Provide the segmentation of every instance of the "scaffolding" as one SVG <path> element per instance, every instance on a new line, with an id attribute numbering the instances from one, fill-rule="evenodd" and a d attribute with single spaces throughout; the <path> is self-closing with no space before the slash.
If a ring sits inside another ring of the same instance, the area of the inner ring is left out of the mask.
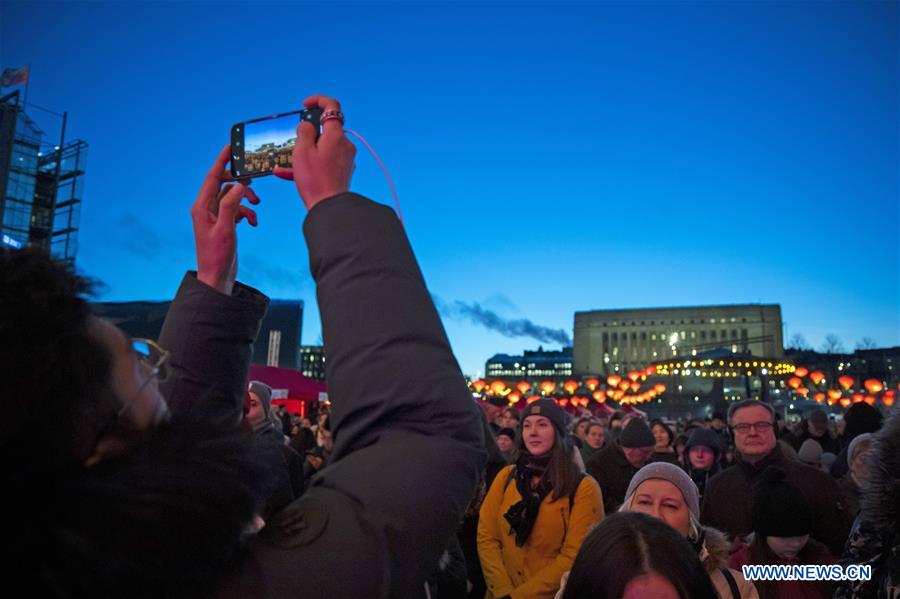
<path id="1" fill-rule="evenodd" d="M 74 266 L 75 259 L 88 144 L 80 139 L 65 143 L 66 113 L 60 114 L 32 105 L 28 106 L 62 117 L 62 124 L 59 144 L 48 144 L 43 141 L 44 132 L 19 104 L 19 91 L 0 97 L 0 209 L 0 226 L 3 244 L 14 247 L 37 247 Z"/>

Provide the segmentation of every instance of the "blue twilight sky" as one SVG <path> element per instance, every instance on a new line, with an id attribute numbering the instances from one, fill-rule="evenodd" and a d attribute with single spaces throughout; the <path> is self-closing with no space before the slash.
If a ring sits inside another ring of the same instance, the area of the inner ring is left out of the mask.
<path id="1" fill-rule="evenodd" d="M 757 302 L 782 304 L 786 340 L 798 332 L 817 348 L 827 333 L 837 334 L 849 349 L 866 336 L 883 346 L 900 344 L 899 40 L 898 2 L 827 2 L 319 3 L 0 2 L 0 67 L 31 65 L 30 103 L 69 114 L 69 135 L 90 142 L 77 264 L 107 284 L 107 300 L 169 298 L 194 257 L 188 211 L 202 178 L 235 122 L 291 110 L 310 93 L 321 91 L 342 100 L 350 127 L 365 135 L 385 161 L 397 186 L 406 227 L 432 292 L 445 307 L 445 325 L 464 372 L 476 375 L 494 352 L 517 353 L 542 344 L 537 338 L 504 336 L 472 321 L 473 314 L 528 321 L 547 349 L 571 335 L 575 310 Z M 321 328 L 301 230 L 303 211 L 290 183 L 269 178 L 253 184 L 262 199 L 259 229 L 243 229 L 240 244 L 241 278 L 277 298 L 305 299 L 303 343 L 317 343 Z M 390 203 L 390 191 L 374 159 L 360 147 L 353 190 Z M 34 111 L 49 132 L 58 130 L 52 118 Z"/>

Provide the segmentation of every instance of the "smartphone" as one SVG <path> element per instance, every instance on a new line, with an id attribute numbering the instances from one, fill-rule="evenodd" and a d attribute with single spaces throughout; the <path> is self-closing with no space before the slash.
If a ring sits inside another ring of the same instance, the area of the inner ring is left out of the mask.
<path id="1" fill-rule="evenodd" d="M 231 174 L 236 179 L 252 178 L 271 174 L 275 166 L 292 167 L 292 151 L 296 142 L 296 128 L 303 119 L 316 125 L 317 137 L 321 134 L 320 118 L 322 113 L 321 108 L 311 108 L 252 120 L 233 125 L 231 129 Z"/>

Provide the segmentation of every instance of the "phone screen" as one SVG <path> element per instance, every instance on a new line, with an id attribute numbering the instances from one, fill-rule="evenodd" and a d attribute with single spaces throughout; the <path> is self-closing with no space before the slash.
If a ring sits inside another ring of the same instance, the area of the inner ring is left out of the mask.
<path id="1" fill-rule="evenodd" d="M 319 110 L 303 110 L 290 113 L 263 118 L 236 124 L 232 128 L 231 144 L 232 154 L 231 167 L 232 175 L 237 178 L 255 177 L 271 173 L 276 165 L 286 167 L 292 166 L 292 152 L 296 142 L 296 129 L 301 119 L 311 121 L 319 128 L 318 117 Z"/>

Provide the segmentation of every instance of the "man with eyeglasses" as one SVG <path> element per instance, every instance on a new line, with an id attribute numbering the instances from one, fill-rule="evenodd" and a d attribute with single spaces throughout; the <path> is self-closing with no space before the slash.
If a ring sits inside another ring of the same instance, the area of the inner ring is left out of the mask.
<path id="1" fill-rule="evenodd" d="M 702 523 L 724 531 L 731 536 L 745 535 L 753 531 L 751 525 L 753 486 L 767 468 L 776 467 L 785 471 L 789 480 L 801 489 L 814 508 L 814 538 L 827 545 L 835 555 L 840 555 L 850 529 L 850 518 L 841 507 L 839 490 L 835 481 L 825 473 L 785 457 L 777 445 L 775 430 L 775 411 L 769 404 L 754 400 L 745 400 L 732 405 L 728 413 L 728 420 L 736 448 L 736 464 L 711 478 L 707 484 L 701 514 Z M 790 510 L 791 506 L 785 505 L 784 510 Z"/>

